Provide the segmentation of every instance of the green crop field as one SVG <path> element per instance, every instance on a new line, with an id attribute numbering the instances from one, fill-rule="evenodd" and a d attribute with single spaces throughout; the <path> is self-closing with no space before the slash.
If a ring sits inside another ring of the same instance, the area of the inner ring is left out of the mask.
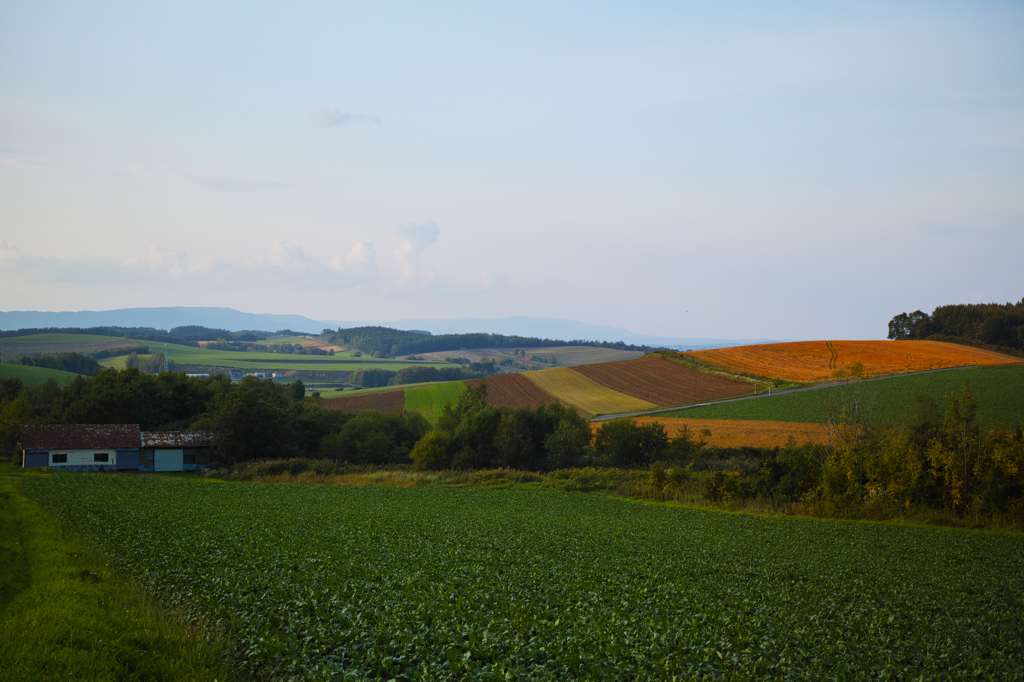
<path id="1" fill-rule="evenodd" d="M 50 344 L 83 343 L 95 342 L 109 340 L 124 340 L 117 337 L 98 335 L 65 334 L 57 333 L 48 333 L 5 338 L 2 342 L 6 345 L 15 345 L 19 343 L 30 344 Z"/>
<path id="2" fill-rule="evenodd" d="M 101 547 L 127 573 L 171 605 L 231 623 L 233 640 L 255 676 L 277 679 L 525 680 L 748 679 L 1015 679 L 1024 671 L 1024 536 L 716 513 L 621 501 L 580 493 L 439 488 L 319 487 L 234 483 L 139 475 L 57 474 L 22 482 L 27 494 Z"/>
<path id="3" fill-rule="evenodd" d="M 0 363 L 0 380 L 12 377 L 20 378 L 27 385 L 35 385 L 52 378 L 62 385 L 68 380 L 80 375 L 70 372 L 45 368 L 20 365 L 21 364 Z"/>
<path id="4" fill-rule="evenodd" d="M 982 423 L 989 426 L 1013 425 L 1024 419 L 1024 366 L 978 368 L 909 375 L 865 382 L 843 389 L 861 391 L 863 395 L 873 399 L 872 421 L 876 423 L 891 423 L 899 420 L 913 404 L 914 395 L 921 394 L 932 396 L 944 408 L 944 397 L 954 391 L 962 391 L 964 381 L 969 382 L 972 391 L 980 398 Z M 657 416 L 672 417 L 809 422 L 825 422 L 824 400 L 836 394 L 837 388 L 824 388 L 763 398 L 662 413 Z"/>
<path id="5" fill-rule="evenodd" d="M 453 381 L 433 384 L 415 388 L 406 388 L 405 392 L 406 410 L 419 412 L 425 416 L 430 423 L 434 424 L 441 413 L 441 409 L 445 403 L 456 402 L 461 394 L 468 388 L 462 381 Z"/>

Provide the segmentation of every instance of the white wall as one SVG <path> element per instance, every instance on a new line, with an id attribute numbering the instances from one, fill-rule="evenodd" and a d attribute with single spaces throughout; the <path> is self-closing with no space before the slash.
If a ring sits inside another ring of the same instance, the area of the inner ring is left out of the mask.
<path id="1" fill-rule="evenodd" d="M 95 464 L 116 465 L 116 449 L 89 449 L 87 450 L 51 450 L 49 456 L 49 466 L 53 467 L 91 465 Z M 67 462 L 54 464 L 53 460 L 55 454 L 67 454 Z M 108 462 L 96 462 L 94 456 L 97 453 L 108 453 Z"/>

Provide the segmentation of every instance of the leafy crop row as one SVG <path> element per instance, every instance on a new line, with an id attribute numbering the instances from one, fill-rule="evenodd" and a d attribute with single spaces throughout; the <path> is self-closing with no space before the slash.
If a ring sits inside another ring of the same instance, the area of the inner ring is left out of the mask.
<path id="1" fill-rule="evenodd" d="M 168 600 L 233 623 L 237 645 L 256 673 L 298 679 L 682 679 L 985 678 L 1014 678 L 1024 669 L 1024 541 L 1019 537 L 789 519 L 746 517 L 665 508 L 568 493 L 424 488 L 332 488 L 214 483 L 157 477 L 61 474 L 24 484 L 32 497 L 101 543 L 118 563 Z"/>

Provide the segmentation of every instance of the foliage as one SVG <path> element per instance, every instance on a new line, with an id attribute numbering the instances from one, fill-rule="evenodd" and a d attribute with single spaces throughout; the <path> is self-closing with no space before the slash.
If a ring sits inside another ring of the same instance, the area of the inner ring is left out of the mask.
<path id="1" fill-rule="evenodd" d="M 58 516 L 95 539 L 131 575 L 174 605 L 231 625 L 250 676 L 277 679 L 675 679 L 1012 678 L 1024 667 L 1024 632 L 1019 615 L 1023 607 L 1024 542 L 1017 536 L 718 514 L 612 501 L 595 495 L 430 488 L 303 487 L 213 483 L 170 478 L 60 475 L 24 483 L 27 491 Z"/>
<path id="2" fill-rule="evenodd" d="M 415 445 L 430 429 L 424 416 L 411 412 L 389 414 L 368 410 L 358 413 L 350 419 L 336 432 L 324 436 L 320 442 L 320 455 L 326 459 L 358 465 L 371 464 L 407 464 L 410 460 L 410 453 Z"/>
<path id="3" fill-rule="evenodd" d="M 28 366 L 40 367 L 92 376 L 101 370 L 99 363 L 92 357 L 74 352 L 48 355 L 25 355 L 20 357 L 20 364 Z"/>
<path id="4" fill-rule="evenodd" d="M 1019 351 L 1024 350 L 1024 299 L 1016 303 L 963 304 L 939 306 L 929 315 L 919 310 L 912 313 L 900 313 L 889 322 L 888 339 L 924 339 L 933 338 L 969 344 L 983 344 L 999 348 Z"/>

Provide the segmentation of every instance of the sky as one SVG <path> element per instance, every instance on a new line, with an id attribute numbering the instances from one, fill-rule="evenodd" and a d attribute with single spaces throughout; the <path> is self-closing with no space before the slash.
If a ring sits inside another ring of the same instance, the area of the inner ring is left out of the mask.
<path id="1" fill-rule="evenodd" d="M 1024 8 L 1021 2 L 815 2 L 627 3 L 65 2 L 5 0 L 0 6 L 0 310 L 101 310 L 141 306 L 219 306 L 327 320 L 530 316 L 563 318 L 667 337 L 883 339 L 894 314 L 952 303 L 1019 301 L 1024 295 Z"/>

